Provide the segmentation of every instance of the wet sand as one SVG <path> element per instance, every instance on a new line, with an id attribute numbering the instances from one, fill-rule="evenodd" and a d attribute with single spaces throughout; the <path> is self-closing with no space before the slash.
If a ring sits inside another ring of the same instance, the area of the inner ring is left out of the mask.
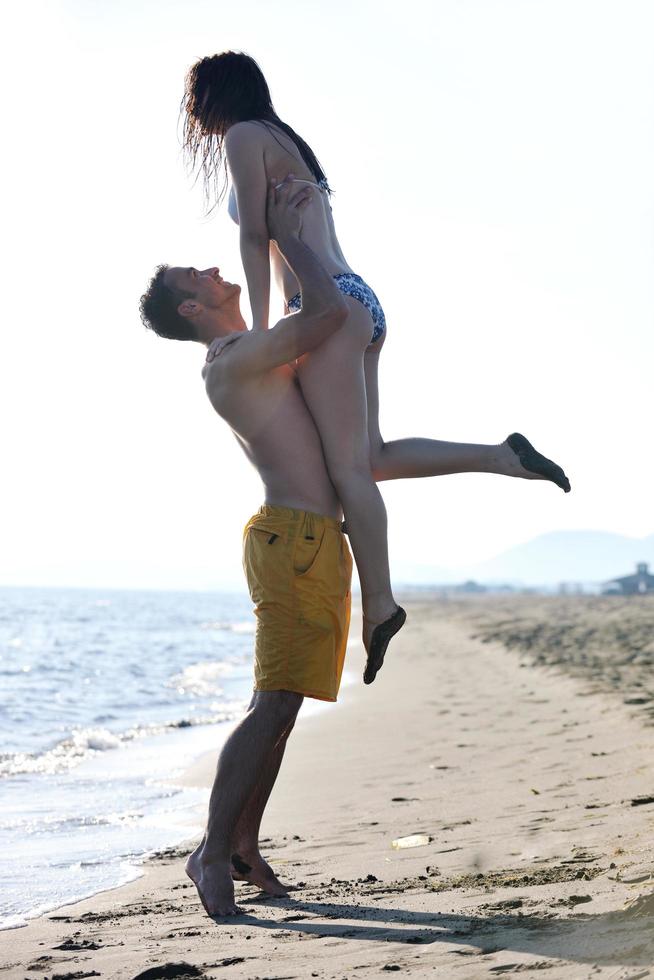
<path id="1" fill-rule="evenodd" d="M 542 661 L 548 649 L 523 651 L 517 642 L 507 649 L 502 623 L 521 608 L 512 597 L 509 607 L 492 609 L 493 599 L 478 603 L 408 602 L 409 619 L 374 685 L 345 687 L 341 702 L 297 726 L 264 823 L 264 852 L 280 876 L 300 886 L 288 899 L 266 899 L 253 886 L 237 885 L 237 897 L 247 915 L 219 924 L 207 918 L 182 866 L 193 841 L 149 860 L 143 879 L 35 920 L 25 928 L 0 933 L 0 977 L 106 978 L 373 978 L 390 972 L 464 979 L 518 973 L 525 977 L 635 979 L 654 975 L 654 860 L 651 845 L 654 822 L 654 734 L 642 704 L 627 703 L 626 688 L 606 682 L 603 670 Z M 185 777 L 188 782 L 209 786 L 215 766 L 215 754 L 200 760 Z M 392 841 L 413 834 L 424 837 L 420 846 L 396 850 Z M 552 624 L 552 610 L 520 612 Z M 361 672 L 364 658 L 354 650 L 348 666 Z"/>

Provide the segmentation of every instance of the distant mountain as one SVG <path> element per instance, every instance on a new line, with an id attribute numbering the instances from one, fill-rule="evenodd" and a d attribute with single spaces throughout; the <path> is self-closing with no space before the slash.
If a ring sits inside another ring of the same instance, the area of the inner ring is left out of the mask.
<path id="1" fill-rule="evenodd" d="M 589 530 L 585 531 L 560 531 L 543 534 L 523 544 L 514 547 L 493 558 L 477 564 L 446 569 L 434 567 L 409 566 L 394 568 L 394 578 L 399 581 L 422 583 L 449 583 L 472 579 L 482 583 L 493 584 L 555 585 L 561 582 L 601 582 L 633 572 L 637 562 L 648 562 L 654 568 L 654 534 L 640 540 L 613 533 Z"/>
<path id="2" fill-rule="evenodd" d="M 470 577 L 486 582 L 503 580 L 523 582 L 527 584 L 553 584 L 563 581 L 600 582 L 632 572 L 636 563 L 643 561 L 654 564 L 654 534 L 642 540 L 602 531 L 560 531 L 541 535 L 526 543 L 512 548 L 496 557 L 476 565 L 470 570 Z"/>

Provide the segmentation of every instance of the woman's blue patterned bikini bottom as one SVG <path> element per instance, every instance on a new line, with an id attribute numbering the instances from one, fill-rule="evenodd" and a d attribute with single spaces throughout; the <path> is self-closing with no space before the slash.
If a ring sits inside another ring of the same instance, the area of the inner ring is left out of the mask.
<path id="1" fill-rule="evenodd" d="M 352 297 L 362 303 L 370 313 L 373 321 L 373 331 L 371 340 L 373 344 L 384 332 L 386 327 L 385 316 L 379 300 L 373 291 L 361 277 L 352 273 L 341 273 L 333 276 L 339 291 L 344 294 Z M 299 292 L 286 302 L 289 311 L 295 312 L 301 310 L 301 293 Z"/>

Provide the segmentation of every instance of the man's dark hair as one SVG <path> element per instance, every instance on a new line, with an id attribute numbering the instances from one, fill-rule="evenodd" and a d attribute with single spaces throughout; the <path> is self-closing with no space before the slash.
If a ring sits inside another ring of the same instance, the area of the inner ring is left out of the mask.
<path id="1" fill-rule="evenodd" d="M 185 299 L 193 297 L 194 293 L 178 288 L 172 288 L 165 284 L 164 277 L 169 268 L 165 263 L 158 266 L 145 293 L 141 297 L 139 306 L 141 319 L 144 325 L 160 336 L 169 339 L 198 341 L 192 322 L 178 313 L 178 305 Z"/>

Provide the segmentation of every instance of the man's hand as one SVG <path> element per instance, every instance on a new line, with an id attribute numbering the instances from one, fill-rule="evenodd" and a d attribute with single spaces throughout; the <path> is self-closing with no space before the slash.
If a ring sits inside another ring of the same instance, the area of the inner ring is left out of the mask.
<path id="1" fill-rule="evenodd" d="M 293 192 L 294 175 L 289 173 L 280 184 L 275 177 L 270 178 L 268 183 L 267 206 L 266 216 L 270 238 L 281 244 L 286 236 L 299 236 L 302 226 L 302 214 L 306 206 L 313 198 L 312 186 L 304 184 L 298 191 Z"/>
<path id="2" fill-rule="evenodd" d="M 208 349 L 205 362 L 210 363 L 221 354 L 226 347 L 236 342 L 243 334 L 239 332 L 219 338 L 215 338 L 211 343 Z"/>

